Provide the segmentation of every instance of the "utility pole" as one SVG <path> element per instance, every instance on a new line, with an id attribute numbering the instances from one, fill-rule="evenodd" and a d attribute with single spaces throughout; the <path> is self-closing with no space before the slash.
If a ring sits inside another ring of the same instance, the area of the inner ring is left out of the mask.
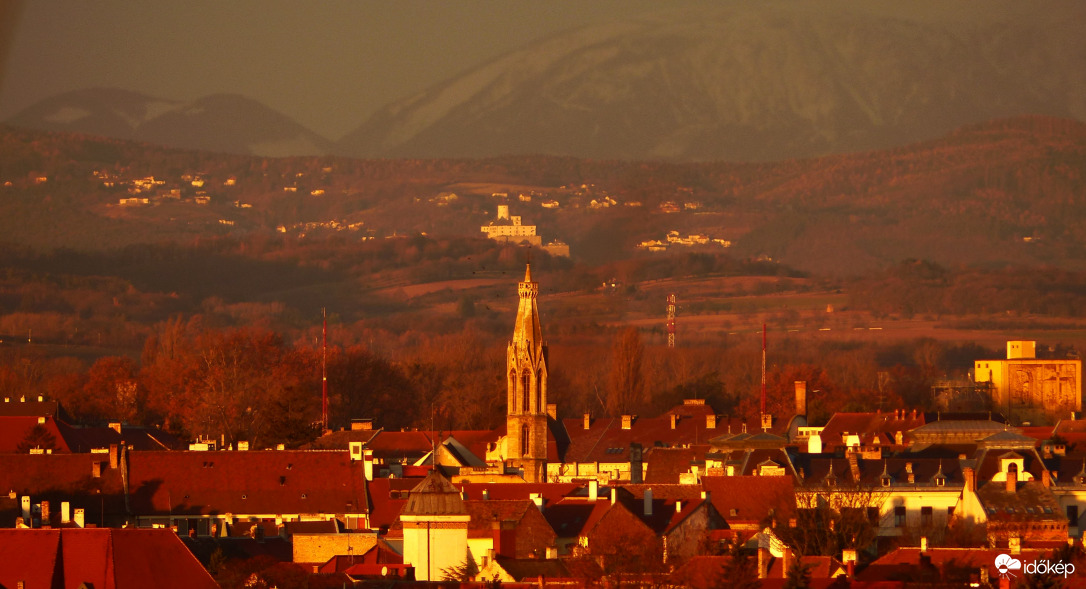
<path id="1" fill-rule="evenodd" d="M 676 332 L 676 295 L 672 293 L 667 295 L 667 318 L 668 348 L 675 348 Z"/>

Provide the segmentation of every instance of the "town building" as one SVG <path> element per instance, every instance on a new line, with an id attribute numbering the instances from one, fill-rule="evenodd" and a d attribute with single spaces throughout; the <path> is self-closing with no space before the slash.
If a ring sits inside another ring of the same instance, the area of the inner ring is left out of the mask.
<path id="1" fill-rule="evenodd" d="M 974 380 L 979 383 L 985 382 L 991 384 L 992 401 L 998 409 L 1010 412 L 1019 409 L 1034 409 L 1053 412 L 1082 411 L 1081 359 L 1040 359 L 1036 357 L 1036 341 L 1007 341 L 1007 359 L 977 360 L 974 365 Z"/>

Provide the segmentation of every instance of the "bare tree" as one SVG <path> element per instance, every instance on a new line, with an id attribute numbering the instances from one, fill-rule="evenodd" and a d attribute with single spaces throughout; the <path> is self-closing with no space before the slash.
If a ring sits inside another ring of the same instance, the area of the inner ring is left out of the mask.
<path id="1" fill-rule="evenodd" d="M 623 331 L 614 341 L 611 353 L 610 390 L 607 399 L 607 410 L 613 416 L 631 414 L 640 400 L 643 385 L 642 370 L 642 362 L 643 348 L 638 330 L 631 327 Z"/>
<path id="2" fill-rule="evenodd" d="M 881 489 L 840 479 L 840 486 L 813 485 L 796 489 L 796 506 L 794 516 L 787 518 L 771 518 L 768 523 L 776 536 L 800 555 L 808 556 L 813 555 L 837 556 L 845 549 L 864 550 L 878 535 L 880 513 L 888 494 Z"/>

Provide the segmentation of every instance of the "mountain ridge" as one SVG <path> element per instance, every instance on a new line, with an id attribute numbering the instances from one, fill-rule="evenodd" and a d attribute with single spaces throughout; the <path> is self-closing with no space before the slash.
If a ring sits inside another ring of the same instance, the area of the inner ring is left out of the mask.
<path id="1" fill-rule="evenodd" d="M 535 153 L 609 159 L 768 161 L 892 147 L 937 136 L 958 126 L 998 117 L 1031 114 L 1086 119 L 1086 76 L 1079 70 L 1086 46 L 1074 30 L 1084 13 L 1082 7 L 1058 2 L 1050 14 L 1025 16 L 1001 2 L 991 5 L 1012 13 L 999 17 L 986 10 L 986 18 L 938 22 L 860 7 L 832 16 L 798 3 L 769 2 L 659 18 L 646 17 L 568 32 L 504 56 L 383 109 L 339 142 L 339 153 L 360 157 L 477 157 Z"/>
<path id="2" fill-rule="evenodd" d="M 323 155 L 333 151 L 333 144 L 327 139 L 305 128 L 288 117 L 250 98 L 234 94 L 213 94 L 187 102 L 157 98 L 138 92 L 114 88 L 92 88 L 69 92 L 48 98 L 16 114 L 5 122 L 14 126 L 49 131 L 82 133 L 157 144 L 183 149 L 190 149 L 259 156 L 275 157 Z"/>

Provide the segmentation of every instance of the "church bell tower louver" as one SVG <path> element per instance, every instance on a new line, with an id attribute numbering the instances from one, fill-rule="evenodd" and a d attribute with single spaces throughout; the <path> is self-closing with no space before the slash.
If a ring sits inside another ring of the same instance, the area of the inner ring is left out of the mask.
<path id="1" fill-rule="evenodd" d="M 506 464 L 521 471 L 526 482 L 546 482 L 547 437 L 548 429 L 547 396 L 547 348 L 543 340 L 537 304 L 539 285 L 531 280 L 530 265 L 526 269 L 524 280 L 518 284 L 519 302 L 513 337 L 507 348 L 507 431 L 505 441 L 505 452 Z"/>

